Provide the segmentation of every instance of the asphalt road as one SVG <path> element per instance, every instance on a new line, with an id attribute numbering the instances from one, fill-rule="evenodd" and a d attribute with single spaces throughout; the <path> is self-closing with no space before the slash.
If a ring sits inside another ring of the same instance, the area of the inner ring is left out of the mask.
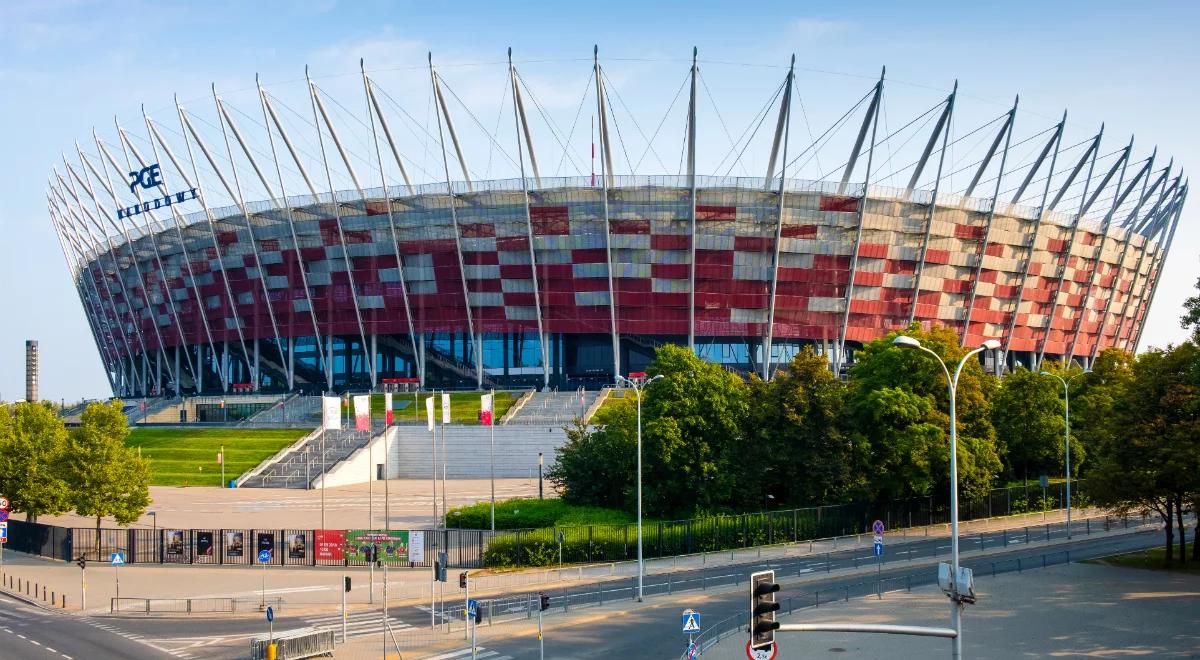
<path id="1" fill-rule="evenodd" d="M 0 658 L 7 660 L 110 660 L 171 658 L 168 654 L 130 638 L 109 630 L 107 622 L 45 611 L 5 595 L 0 598 Z"/>
<path id="2" fill-rule="evenodd" d="M 649 601 L 633 615 L 611 617 L 595 624 L 558 631 L 546 638 L 548 658 L 667 657 L 682 650 L 678 613 L 686 606 L 702 610 L 706 627 L 744 610 L 747 598 L 742 589 L 751 571 L 774 568 L 784 586 L 780 601 L 793 598 L 795 608 L 810 603 L 815 591 L 822 590 L 822 602 L 851 585 L 861 592 L 865 581 L 910 575 L 913 586 L 934 582 L 936 569 L 910 567 L 911 560 L 949 557 L 949 538 L 939 537 L 888 546 L 881 564 L 867 547 L 767 562 L 717 566 L 646 577 L 644 591 Z M 150 619 L 95 617 L 90 619 L 179 657 L 233 658 L 244 652 L 248 637 L 265 632 L 266 622 L 257 618 Z M 1081 536 L 1086 528 L 1077 522 L 1073 528 L 1075 541 L 1045 549 L 1024 547 L 1026 543 L 1049 540 L 1066 541 L 1065 528 L 1062 524 L 963 536 L 959 544 L 964 553 L 980 549 L 1008 548 L 1003 553 L 978 560 L 964 559 L 963 564 L 987 574 L 992 563 L 1014 562 L 1018 556 L 1035 562 L 1032 557 L 1069 550 L 1071 561 L 1155 545 L 1162 537 L 1158 531 L 1104 538 Z M 553 607 L 545 613 L 548 621 L 560 617 L 565 608 L 572 612 L 600 603 L 631 602 L 636 592 L 636 577 L 603 583 L 570 586 L 547 591 Z M 497 621 L 521 616 L 536 599 L 537 588 L 513 593 L 485 604 Z M 429 606 L 408 606 L 389 608 L 393 628 L 429 626 Z M 518 658 L 537 657 L 536 639 L 518 640 L 489 640 L 488 650 Z M 330 624 L 313 620 L 337 617 L 297 616 L 284 610 L 276 615 L 275 630 Z M 350 634 L 374 634 L 382 613 L 358 610 L 355 618 L 361 622 Z M 446 586 L 448 616 L 461 618 L 461 592 L 454 583 Z M 837 575 L 834 571 L 876 565 L 877 574 Z M 160 657 L 143 645 L 141 655 L 131 654 L 112 657 Z M 802 576 L 806 579 L 802 587 L 793 582 Z"/>

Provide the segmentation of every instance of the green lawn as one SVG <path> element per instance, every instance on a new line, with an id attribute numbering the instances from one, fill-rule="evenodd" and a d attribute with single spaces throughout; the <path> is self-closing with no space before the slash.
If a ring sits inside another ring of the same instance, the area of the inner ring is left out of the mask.
<path id="1" fill-rule="evenodd" d="M 217 462 L 217 455 L 224 445 L 226 459 L 225 480 L 235 479 L 285 447 L 308 433 L 308 429 L 174 429 L 136 428 L 131 431 L 125 443 L 129 448 L 139 448 L 143 457 L 150 460 L 150 484 L 174 486 L 221 486 L 221 466 Z"/>
<path id="2" fill-rule="evenodd" d="M 1132 568 L 1138 568 L 1154 570 L 1163 570 L 1200 575 L 1200 561 L 1191 561 L 1191 543 L 1188 544 L 1188 561 L 1186 565 L 1181 563 L 1178 558 L 1178 545 L 1176 541 L 1175 553 L 1176 559 L 1170 567 L 1164 566 L 1165 548 L 1160 546 L 1137 552 L 1111 556 L 1093 560 L 1084 560 L 1083 563 L 1093 563 Z"/>
<path id="3" fill-rule="evenodd" d="M 453 424 L 478 424 L 482 392 L 451 392 L 451 418 Z M 396 422 L 400 422 L 417 420 L 423 422 L 426 418 L 425 405 L 424 400 L 432 393 L 423 392 L 419 393 L 397 393 L 393 395 L 393 407 Z M 508 391 L 495 391 L 494 418 L 497 422 L 515 401 L 519 393 Z M 381 419 L 384 417 L 384 394 L 374 394 L 371 401 L 372 417 Z M 441 416 L 441 396 L 435 393 L 435 418 L 440 424 Z"/>
<path id="4" fill-rule="evenodd" d="M 515 498 L 496 501 L 496 529 L 540 528 L 565 525 L 622 524 L 634 522 L 636 517 L 626 512 L 607 508 L 570 505 L 557 498 L 539 500 L 535 498 Z M 471 505 L 451 508 L 447 517 L 449 527 L 469 529 L 485 529 L 490 527 L 490 501 L 482 501 Z"/>

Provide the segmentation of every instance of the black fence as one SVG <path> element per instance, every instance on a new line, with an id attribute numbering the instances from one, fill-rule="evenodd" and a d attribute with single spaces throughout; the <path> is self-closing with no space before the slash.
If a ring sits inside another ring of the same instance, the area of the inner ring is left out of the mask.
<path id="1" fill-rule="evenodd" d="M 318 556 L 319 535 L 336 535 L 343 530 L 264 529 L 68 528 L 10 520 L 8 549 L 60 560 L 74 560 L 81 556 L 97 561 L 108 561 L 113 552 L 122 552 L 128 564 L 258 565 L 258 550 L 271 550 L 271 565 L 320 566 L 366 566 L 366 559 Z M 865 533 L 876 519 L 884 521 L 887 529 L 949 523 L 949 508 L 946 502 L 930 497 L 895 501 L 880 505 L 856 503 L 681 520 L 647 522 L 643 527 L 643 555 L 652 558 L 728 550 Z M 621 561 L 637 558 L 637 524 L 607 524 L 497 531 L 464 529 L 422 530 L 424 537 L 423 561 L 392 564 L 413 567 L 430 567 L 440 552 L 446 552 L 449 567 L 460 568 L 551 565 L 561 563 Z M 1044 489 L 1038 484 L 992 490 L 986 497 L 960 503 L 960 520 L 966 520 L 1064 508 L 1065 484 L 1054 484 Z M 1083 481 L 1073 483 L 1074 505 L 1083 506 L 1087 498 Z"/>

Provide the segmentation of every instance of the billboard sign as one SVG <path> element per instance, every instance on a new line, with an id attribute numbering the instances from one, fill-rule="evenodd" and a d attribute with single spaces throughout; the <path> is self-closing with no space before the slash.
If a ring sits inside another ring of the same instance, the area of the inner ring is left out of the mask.
<path id="1" fill-rule="evenodd" d="M 315 555 L 316 560 L 331 560 L 340 561 L 345 559 L 346 534 L 345 530 L 330 530 L 316 529 L 314 533 Z"/>
<path id="2" fill-rule="evenodd" d="M 377 545 L 379 549 L 379 558 L 383 561 L 402 563 L 414 561 L 410 556 L 410 532 L 403 530 L 350 530 L 346 532 L 346 544 L 345 557 L 350 560 L 365 561 L 372 545 Z M 423 546 L 421 555 L 423 559 Z"/>

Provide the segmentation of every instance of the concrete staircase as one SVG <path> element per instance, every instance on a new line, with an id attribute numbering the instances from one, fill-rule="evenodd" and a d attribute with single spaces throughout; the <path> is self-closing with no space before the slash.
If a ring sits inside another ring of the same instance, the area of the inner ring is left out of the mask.
<path id="1" fill-rule="evenodd" d="M 307 489 L 313 481 L 334 468 L 358 449 L 365 446 L 384 431 L 382 420 L 375 420 L 370 432 L 347 430 L 328 430 L 323 433 L 319 428 L 250 471 L 238 481 L 237 486 L 248 488 L 290 488 Z"/>
<path id="2" fill-rule="evenodd" d="M 576 391 L 563 391 L 535 392 L 515 414 L 504 423 L 508 426 L 521 425 L 545 425 L 560 428 L 581 417 L 586 420 L 589 416 L 588 412 L 602 395 L 601 391 L 578 390 Z"/>

